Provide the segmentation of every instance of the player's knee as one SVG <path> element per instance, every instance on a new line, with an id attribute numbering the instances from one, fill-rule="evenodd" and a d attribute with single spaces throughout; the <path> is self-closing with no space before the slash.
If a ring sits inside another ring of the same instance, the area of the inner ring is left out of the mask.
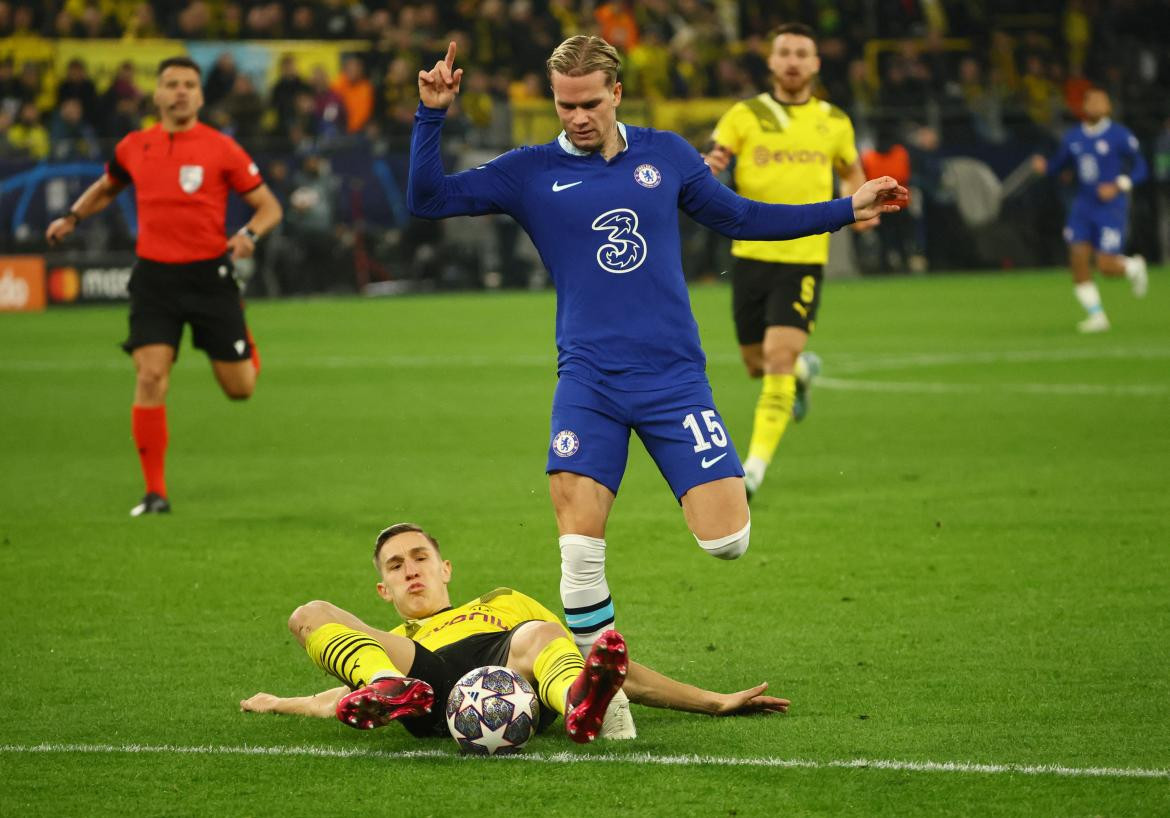
<path id="1" fill-rule="evenodd" d="M 743 528 L 736 532 L 721 538 L 710 540 L 703 540 L 696 536 L 696 540 L 701 548 L 710 555 L 720 559 L 729 560 L 737 559 L 745 553 L 749 547 L 750 531 L 751 524 L 750 520 Z"/>
<path id="2" fill-rule="evenodd" d="M 152 400 L 161 400 L 166 394 L 169 384 L 169 373 L 165 367 L 156 367 L 148 365 L 138 367 L 136 374 L 136 390 L 139 395 Z"/>
<path id="3" fill-rule="evenodd" d="M 226 396 L 233 401 L 241 401 L 249 399 L 255 391 L 255 376 L 251 377 L 242 377 L 223 384 L 223 389 Z"/>
<path id="4" fill-rule="evenodd" d="M 605 543 L 603 539 L 576 534 L 562 535 L 559 540 L 562 564 L 562 585 L 566 585 L 569 589 L 594 587 L 605 580 Z"/>
<path id="5" fill-rule="evenodd" d="M 329 614 L 336 608 L 330 603 L 319 600 L 314 600 L 298 607 L 291 615 L 288 622 L 290 632 L 303 642 L 311 632 L 323 622 L 327 620 Z"/>

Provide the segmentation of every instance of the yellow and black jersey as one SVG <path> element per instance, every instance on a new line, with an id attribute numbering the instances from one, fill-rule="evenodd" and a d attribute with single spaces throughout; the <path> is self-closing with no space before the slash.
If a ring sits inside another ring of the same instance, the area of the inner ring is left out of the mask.
<path id="1" fill-rule="evenodd" d="M 833 170 L 846 168 L 858 160 L 852 123 L 840 108 L 815 98 L 798 105 L 781 104 L 768 92 L 733 105 L 717 123 L 713 136 L 714 142 L 731 150 L 737 157 L 734 178 L 738 194 L 754 200 L 778 204 L 804 204 L 829 200 L 833 194 Z M 823 234 L 780 242 L 734 241 L 732 252 L 734 256 L 762 261 L 796 264 L 824 264 L 828 258 L 829 236 Z"/>
<path id="2" fill-rule="evenodd" d="M 414 640 L 431 651 L 436 651 L 472 635 L 506 632 L 524 622 L 534 620 L 554 622 L 563 625 L 558 617 L 534 599 L 510 588 L 499 588 L 458 607 L 450 608 L 422 619 L 408 620 L 390 632 Z M 566 628 L 565 635 L 570 635 Z"/>

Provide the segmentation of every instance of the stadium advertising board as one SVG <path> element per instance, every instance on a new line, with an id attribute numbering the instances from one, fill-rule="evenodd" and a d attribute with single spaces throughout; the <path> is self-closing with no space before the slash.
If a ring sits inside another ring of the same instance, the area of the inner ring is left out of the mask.
<path id="1" fill-rule="evenodd" d="M 0 256 L 0 312 L 35 311 L 42 311 L 46 305 L 45 282 L 45 260 L 39 256 Z"/>
<path id="2" fill-rule="evenodd" d="M 48 302 L 53 305 L 113 302 L 128 300 L 127 286 L 133 265 L 133 257 L 126 255 L 110 255 L 79 263 L 57 263 L 50 261 L 45 278 Z"/>

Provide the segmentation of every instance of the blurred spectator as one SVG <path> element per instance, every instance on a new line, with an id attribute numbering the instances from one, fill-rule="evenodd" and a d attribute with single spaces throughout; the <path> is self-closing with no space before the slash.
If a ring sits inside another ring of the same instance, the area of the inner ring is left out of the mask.
<path id="1" fill-rule="evenodd" d="M 79 98 L 70 97 L 63 100 L 58 107 L 49 131 L 52 158 L 57 160 L 94 159 L 100 156 L 97 134 L 93 126 L 84 119 L 82 103 Z"/>
<path id="2" fill-rule="evenodd" d="M 638 23 L 634 12 L 628 0 L 612 0 L 598 4 L 594 16 L 600 27 L 600 36 L 624 54 L 639 44 Z"/>
<path id="3" fill-rule="evenodd" d="M 670 92 L 671 52 L 656 29 L 649 29 L 640 39 L 637 45 L 631 48 L 625 66 L 626 70 L 624 79 L 630 93 L 640 98 L 659 99 L 666 97 Z M 728 57 L 728 61 L 735 62 Z"/>
<path id="4" fill-rule="evenodd" d="M 348 121 L 344 101 L 330 85 L 328 76 L 322 67 L 316 66 L 313 71 L 311 84 L 313 97 L 313 120 L 311 133 L 319 140 L 326 140 L 345 134 Z"/>
<path id="5" fill-rule="evenodd" d="M 346 114 L 346 130 L 350 133 L 360 132 L 373 113 L 374 93 L 372 84 L 366 76 L 364 64 L 359 56 L 351 54 L 344 57 L 341 72 L 330 88 L 341 98 Z"/>
<path id="6" fill-rule="evenodd" d="M 244 10 L 239 2 L 227 2 L 222 5 L 220 17 L 220 23 L 218 31 L 220 37 L 229 40 L 239 39 L 243 36 L 244 24 Z"/>
<path id="7" fill-rule="evenodd" d="M 274 39 L 284 37 L 285 30 L 284 6 L 278 2 L 252 4 L 244 17 L 243 28 L 244 37 L 258 39 Z"/>
<path id="8" fill-rule="evenodd" d="M 875 147 L 863 151 L 860 157 L 867 179 L 886 175 L 891 176 L 904 186 L 909 186 L 911 178 L 911 167 L 909 150 L 897 139 L 898 124 L 891 120 L 878 125 Z M 881 246 L 880 268 L 882 272 L 897 272 L 909 269 L 911 240 L 914 229 L 907 218 L 883 217 L 875 231 Z"/>
<path id="9" fill-rule="evenodd" d="M 205 106 L 209 108 L 214 107 L 228 95 L 234 86 L 239 73 L 234 56 L 230 51 L 224 51 L 218 55 L 204 82 L 203 93 Z"/>
<path id="10" fill-rule="evenodd" d="M 142 94 L 136 85 L 134 64 L 128 60 L 120 64 L 109 85 L 101 98 L 100 107 L 104 115 L 104 121 L 100 123 L 99 129 L 102 136 L 120 138 L 138 127 L 138 104 Z"/>
<path id="11" fill-rule="evenodd" d="M 352 5 L 346 0 L 322 0 L 321 4 L 319 36 L 323 36 L 328 39 L 349 39 L 355 37 L 356 29 L 353 13 L 359 6 Z"/>
<path id="12" fill-rule="evenodd" d="M 396 57 L 387 68 L 376 103 L 376 116 L 380 123 L 382 133 L 393 143 L 399 146 L 407 145 L 413 125 L 413 118 L 418 102 L 417 86 L 413 84 L 418 69 L 402 57 Z M 465 76 L 460 102 L 461 107 L 471 115 L 472 110 L 481 117 L 475 121 L 478 126 L 486 127 L 490 122 L 490 97 L 488 101 L 487 119 L 483 119 L 482 98 L 473 92 L 471 79 L 475 74 Z M 480 77 L 476 84 L 481 85 L 487 81 L 487 76 L 478 71 Z"/>
<path id="13" fill-rule="evenodd" d="M 291 54 L 286 54 L 281 57 L 278 78 L 271 91 L 271 103 L 276 112 L 278 131 L 285 132 L 296 115 L 296 98 L 298 94 L 310 92 L 310 87 L 298 71 L 296 57 Z"/>
<path id="14" fill-rule="evenodd" d="M 234 133 L 235 137 L 249 152 L 253 152 L 257 139 L 261 131 L 261 122 L 265 112 L 265 105 L 252 80 L 247 74 L 239 73 L 236 78 L 230 93 L 224 98 L 220 106 L 228 115 L 235 126 Z"/>
<path id="15" fill-rule="evenodd" d="M 9 115 L 10 121 L 15 118 L 23 98 L 22 89 L 15 75 L 13 61 L 11 56 L 0 58 L 0 111 Z"/>
<path id="16" fill-rule="evenodd" d="M 66 100 L 73 99 L 78 100 L 81 106 L 84 120 L 93 127 L 98 127 L 100 123 L 100 115 L 98 95 L 96 87 L 89 75 L 88 70 L 83 60 L 76 58 L 69 60 L 64 78 L 57 86 L 57 104 L 59 108 Z"/>
<path id="17" fill-rule="evenodd" d="M 304 2 L 294 7 L 290 19 L 290 27 L 289 36 L 294 39 L 313 39 L 321 36 L 321 31 L 319 27 L 315 7 Z"/>
<path id="18" fill-rule="evenodd" d="M 294 174 L 285 220 L 287 228 L 283 235 L 293 246 L 293 258 L 288 261 L 295 267 L 287 272 L 289 289 L 302 292 L 325 291 L 341 288 L 352 289 L 352 282 L 345 276 L 339 274 L 334 263 L 338 245 L 334 231 L 336 222 L 337 202 L 340 184 L 325 161 L 318 154 L 311 154 L 303 158 L 301 169 Z"/>
<path id="19" fill-rule="evenodd" d="M 22 102 L 16 122 L 8 130 L 8 140 L 16 153 L 41 161 L 49 156 L 49 135 L 41 120 L 40 113 L 34 101 Z"/>
<path id="20" fill-rule="evenodd" d="M 176 14 L 174 26 L 171 35 L 184 39 L 198 40 L 207 39 L 210 35 L 211 14 L 208 5 L 200 0 L 194 0 Z"/>
<path id="21" fill-rule="evenodd" d="M 1031 54 L 1026 58 L 1024 75 L 1020 78 L 1021 95 L 1030 120 L 1045 133 L 1060 125 L 1056 115 L 1059 110 L 1061 96 L 1056 84 L 1050 79 L 1044 59 L 1039 54 Z"/>
<path id="22" fill-rule="evenodd" d="M 39 103 L 43 91 L 41 70 L 38 64 L 31 61 L 25 61 L 22 66 L 17 82 L 17 88 L 21 102 L 30 102 Z"/>
<path id="23" fill-rule="evenodd" d="M 22 154 L 10 141 L 9 137 L 10 129 L 13 124 L 14 120 L 12 113 L 5 109 L 0 108 L 0 157 L 5 159 L 18 157 Z M 3 10 L 0 8 L 0 21 L 2 21 Z"/>
<path id="24" fill-rule="evenodd" d="M 123 38 L 128 40 L 157 38 L 162 36 L 162 30 L 158 24 L 153 6 L 146 2 L 140 2 L 135 5 L 126 23 Z"/>

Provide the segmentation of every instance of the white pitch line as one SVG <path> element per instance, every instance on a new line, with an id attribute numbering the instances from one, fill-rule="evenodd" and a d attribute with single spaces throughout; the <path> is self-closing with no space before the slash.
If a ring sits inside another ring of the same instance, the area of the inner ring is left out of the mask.
<path id="1" fill-rule="evenodd" d="M 815 760 L 811 759 L 747 758 L 694 755 L 655 755 L 648 753 L 587 753 L 556 752 L 552 753 L 526 753 L 502 758 L 508 762 L 524 762 L 540 764 L 574 764 L 607 763 L 659 766 L 695 766 L 754 767 L 788 769 L 873 769 L 882 771 L 1101 778 L 1170 779 L 1170 769 L 1114 767 L 1074 767 L 1062 765 L 1041 764 L 910 761 L 879 759 Z M 0 754 L 117 754 L 281 756 L 331 758 L 363 758 L 393 760 L 437 759 L 458 761 L 464 759 L 453 751 L 429 750 L 382 751 L 365 749 L 311 746 L 268 746 L 63 744 L 44 743 L 33 745 L 0 745 Z"/>
<path id="2" fill-rule="evenodd" d="M 1031 383 L 1013 384 L 1007 383 L 970 384 L 910 381 L 883 381 L 822 377 L 814 381 L 817 387 L 831 390 L 891 393 L 938 394 L 972 394 L 988 392 L 1005 392 L 1019 394 L 1059 395 L 1064 396 L 1160 396 L 1170 394 L 1170 384 L 1053 384 Z"/>

